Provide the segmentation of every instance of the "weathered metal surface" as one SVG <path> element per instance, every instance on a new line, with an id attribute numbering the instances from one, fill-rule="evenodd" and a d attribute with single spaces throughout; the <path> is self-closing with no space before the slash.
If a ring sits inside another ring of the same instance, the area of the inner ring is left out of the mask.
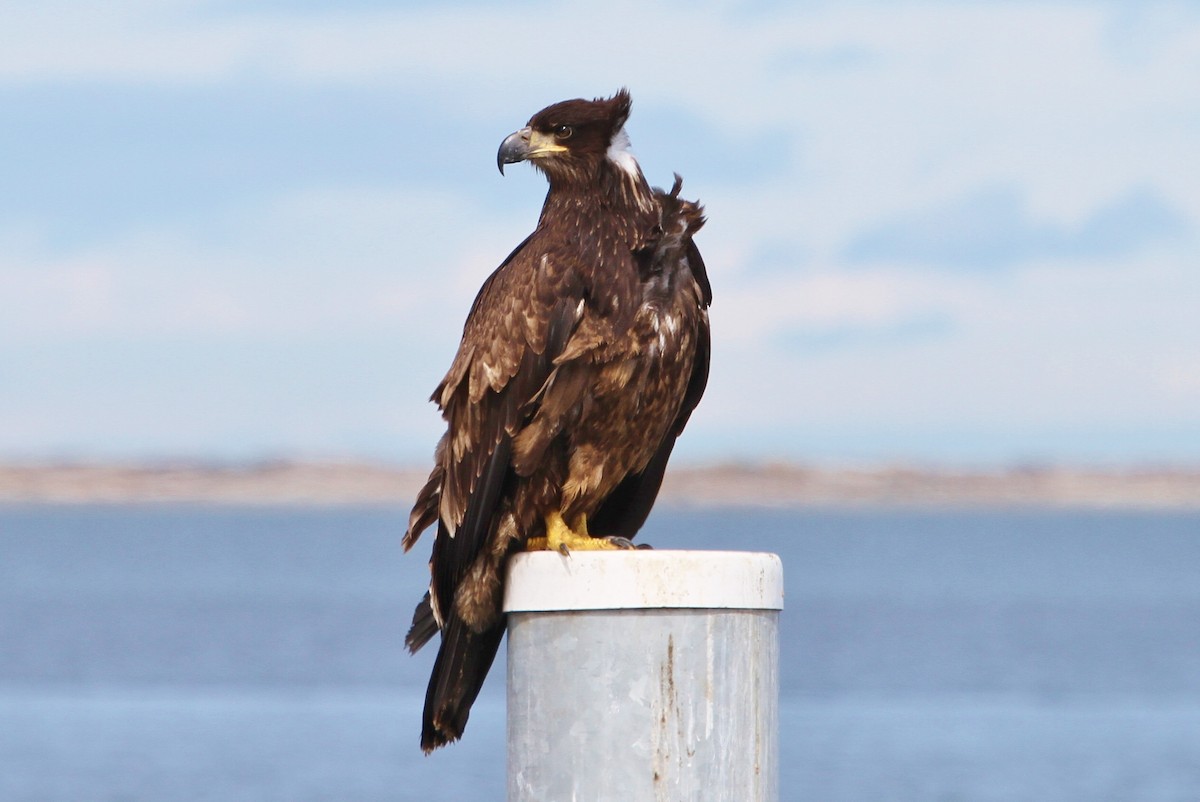
<path id="1" fill-rule="evenodd" d="M 658 561 L 676 566 L 660 584 L 663 598 L 703 602 L 706 594 L 682 585 L 699 584 L 710 599 L 742 598 L 746 608 L 690 606 L 509 612 L 508 682 L 508 802 L 728 800 L 732 802 L 775 802 L 778 798 L 778 612 L 782 599 L 782 570 L 775 555 L 748 555 L 764 567 L 760 593 L 719 586 L 728 578 L 745 582 L 745 553 L 695 552 L 714 565 L 679 569 L 690 561 L 673 561 L 668 551 L 586 555 L 587 561 L 617 557 L 600 570 L 646 578 L 645 568 Z M 534 555 L 534 567 L 516 576 L 520 583 L 539 582 L 543 591 L 556 587 L 545 575 L 567 570 L 560 564 L 583 556 Z M 573 566 L 579 576 L 589 574 L 581 559 Z M 743 564 L 725 573 L 718 563 Z M 625 582 L 637 597 L 648 594 Z M 585 605 L 568 590 L 563 595 Z"/>

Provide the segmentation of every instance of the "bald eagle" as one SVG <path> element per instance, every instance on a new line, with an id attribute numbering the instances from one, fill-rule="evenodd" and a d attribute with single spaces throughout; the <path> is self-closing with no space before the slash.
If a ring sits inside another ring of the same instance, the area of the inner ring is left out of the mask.
<path id="1" fill-rule="evenodd" d="M 502 606 L 505 561 L 526 547 L 558 550 L 628 548 L 655 501 L 672 448 L 705 390 L 709 369 L 711 288 L 693 234 L 705 223 L 701 206 L 680 198 L 680 177 L 669 192 L 651 188 L 630 150 L 625 126 L 632 105 L 624 88 L 609 98 L 567 100 L 545 108 L 500 144 L 498 166 L 528 161 L 548 178 L 549 188 L 536 228 L 485 281 L 469 311 L 456 357 L 432 396 L 447 423 L 427 482 L 418 494 L 403 541 L 405 552 L 436 521 L 429 591 L 417 607 L 406 642 L 413 653 L 440 631 L 441 640 L 425 699 L 421 743 L 425 753 L 459 738 L 506 629 Z"/>

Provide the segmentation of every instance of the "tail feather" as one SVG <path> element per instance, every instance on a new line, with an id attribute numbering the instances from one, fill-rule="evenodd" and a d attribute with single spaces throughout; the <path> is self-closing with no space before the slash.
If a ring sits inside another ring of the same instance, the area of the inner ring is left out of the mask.
<path id="1" fill-rule="evenodd" d="M 445 475 L 439 458 L 438 463 L 431 472 L 427 481 L 420 491 L 410 515 L 408 528 L 401 543 L 405 552 L 410 550 L 424 530 L 438 519 L 438 509 Z M 437 448 L 440 453 L 444 448 L 444 437 Z"/>
<path id="2" fill-rule="evenodd" d="M 470 708 L 477 697 L 503 638 L 505 627 L 503 618 L 497 625 L 480 633 L 471 631 L 457 616 L 451 616 L 442 631 L 442 640 L 434 665 L 427 691 L 423 715 L 421 746 L 426 754 L 461 737 L 469 717 Z"/>
<path id="3" fill-rule="evenodd" d="M 405 639 L 405 644 L 411 653 L 415 653 L 427 643 L 438 630 L 438 627 L 432 609 L 429 592 L 427 591 L 419 604 L 415 608 L 411 625 Z"/>

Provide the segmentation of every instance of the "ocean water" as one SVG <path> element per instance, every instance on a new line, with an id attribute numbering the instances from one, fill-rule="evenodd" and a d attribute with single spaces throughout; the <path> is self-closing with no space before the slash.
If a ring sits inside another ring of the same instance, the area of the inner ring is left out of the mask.
<path id="1" fill-rule="evenodd" d="M 503 670 L 493 670 L 462 742 L 425 758 L 417 746 L 420 706 L 433 652 L 410 657 L 401 649 L 404 630 L 425 583 L 427 544 L 405 557 L 399 549 L 405 509 L 241 509 L 194 507 L 0 507 L 0 798 L 3 802 L 155 800 L 501 800 L 504 792 Z M 777 552 L 784 561 L 787 596 L 781 619 L 781 783 L 783 800 L 1097 800 L 1200 801 L 1200 514 L 1010 510 L 922 511 L 891 509 L 660 511 L 652 516 L 643 537 L 661 548 L 731 548 Z"/>

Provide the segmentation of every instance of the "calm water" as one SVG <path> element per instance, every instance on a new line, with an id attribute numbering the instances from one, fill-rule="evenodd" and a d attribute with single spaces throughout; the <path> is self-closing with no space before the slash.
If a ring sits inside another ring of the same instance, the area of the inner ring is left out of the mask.
<path id="1" fill-rule="evenodd" d="M 26 508 L 0 508 L 0 801 L 38 800 L 444 800 L 503 799 L 503 672 L 493 672 L 462 743 L 425 759 L 417 747 L 420 702 L 433 653 L 409 657 L 400 648 L 404 626 L 426 580 L 425 557 L 398 552 L 405 510 L 255 510 L 188 507 Z M 644 536 L 661 548 L 724 547 L 776 551 L 784 559 L 788 605 L 782 616 L 782 783 L 784 800 L 1173 800 L 1200 801 L 1200 514 L 1038 512 L 778 511 L 657 511 Z"/>

